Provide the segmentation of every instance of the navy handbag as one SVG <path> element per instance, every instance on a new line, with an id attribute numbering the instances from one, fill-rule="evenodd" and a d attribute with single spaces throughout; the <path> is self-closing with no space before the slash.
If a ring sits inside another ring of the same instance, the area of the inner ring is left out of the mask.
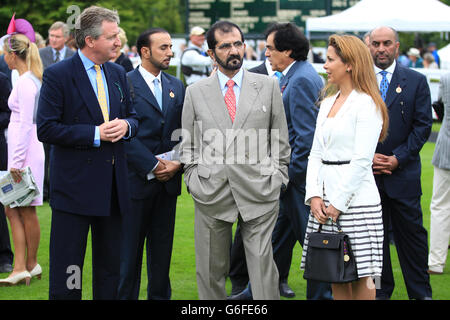
<path id="1" fill-rule="evenodd" d="M 337 221 L 336 224 L 338 231 L 337 233 L 322 233 L 322 224 L 319 225 L 318 231 L 309 234 L 307 251 L 306 255 L 304 277 L 305 279 L 333 283 L 345 283 L 358 280 L 358 276 L 356 262 L 351 247 L 348 235 L 342 232 L 341 227 Z"/>

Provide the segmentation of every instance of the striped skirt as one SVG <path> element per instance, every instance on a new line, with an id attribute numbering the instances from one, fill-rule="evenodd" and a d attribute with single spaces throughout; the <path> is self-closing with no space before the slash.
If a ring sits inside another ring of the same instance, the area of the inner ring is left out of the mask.
<path id="1" fill-rule="evenodd" d="M 383 232 L 382 209 L 381 204 L 371 205 L 349 207 L 347 212 L 343 213 L 339 216 L 338 221 L 341 226 L 343 232 L 349 236 L 350 243 L 355 257 L 359 278 L 370 276 L 373 277 L 381 276 L 383 256 Z M 301 269 L 304 269 L 308 243 L 309 233 L 318 231 L 319 223 L 311 213 L 308 223 L 305 237 L 301 262 Z M 327 233 L 337 233 L 337 226 L 329 221 L 322 227 L 322 232 Z M 325 205 L 328 206 L 329 202 L 324 198 Z"/>

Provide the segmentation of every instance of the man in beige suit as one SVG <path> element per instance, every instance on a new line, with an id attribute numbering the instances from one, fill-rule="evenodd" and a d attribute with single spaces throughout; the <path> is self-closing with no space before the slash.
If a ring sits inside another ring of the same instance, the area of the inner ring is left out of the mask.
<path id="1" fill-rule="evenodd" d="M 240 224 L 254 299 L 279 299 L 278 272 L 273 259 L 271 237 L 278 213 L 280 192 L 284 190 L 288 182 L 288 166 L 290 154 L 287 125 L 281 96 L 277 81 L 265 76 L 248 72 L 241 67 L 245 50 L 244 37 L 238 25 L 225 21 L 219 21 L 212 26 L 207 35 L 210 56 L 218 66 L 218 71 L 211 77 L 199 81 L 187 88 L 182 117 L 183 137 L 181 148 L 181 159 L 185 171 L 184 180 L 195 204 L 195 232 L 197 281 L 200 299 L 226 299 L 225 281 L 229 268 L 229 253 L 232 235 L 232 225 L 236 220 Z"/>

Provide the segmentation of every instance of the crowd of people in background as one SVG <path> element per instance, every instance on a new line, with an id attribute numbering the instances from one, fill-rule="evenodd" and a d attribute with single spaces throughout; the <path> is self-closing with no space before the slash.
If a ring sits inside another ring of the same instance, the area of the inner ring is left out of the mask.
<path id="1" fill-rule="evenodd" d="M 430 135 L 432 121 L 430 91 L 425 76 L 411 68 L 439 68 L 440 62 L 434 42 L 425 49 L 411 48 L 402 55 L 397 31 L 381 25 L 363 36 L 333 35 L 329 39 L 325 58 L 311 49 L 308 39 L 294 23 L 274 23 L 254 48 L 247 44 L 240 26 L 228 21 L 216 21 L 208 31 L 199 26 L 193 27 L 179 58 L 185 83 L 166 72 L 174 55 L 171 34 L 162 28 L 151 28 L 141 33 L 136 44 L 130 47 L 117 12 L 96 6 L 85 9 L 77 19 L 79 28 L 72 34 L 64 22 L 52 23 L 45 41 L 26 20 L 13 18 L 1 45 L 0 74 L 0 169 L 7 169 L 17 182 L 25 166 L 30 166 L 41 194 L 28 207 L 6 207 L 0 211 L 0 273 L 9 273 L 0 286 L 17 285 L 49 273 L 49 299 L 82 299 L 82 287 L 67 278 L 83 266 L 89 228 L 92 232 L 93 299 L 139 299 L 144 242 L 147 242 L 147 299 L 171 299 L 172 291 L 169 274 L 174 234 L 177 198 L 181 193 L 182 176 L 195 205 L 195 240 L 197 285 L 200 299 L 228 299 L 224 281 L 230 276 L 233 288 L 229 299 L 276 299 L 296 296 L 287 283 L 294 244 L 303 246 L 301 269 L 305 266 L 309 235 L 322 223 L 324 233 L 333 232 L 333 222 L 339 221 L 352 244 L 359 280 L 344 284 L 307 280 L 307 299 L 390 299 L 395 288 L 387 230 L 392 230 L 409 299 L 431 300 L 430 274 L 442 274 L 449 242 L 449 180 L 448 123 L 449 92 L 448 77 L 443 77 L 439 95 L 447 110 L 432 163 L 435 167 L 430 250 L 422 220 L 420 151 Z M 35 209 L 49 199 L 52 212 L 50 243 L 50 270 L 43 270 L 37 260 L 41 229 Z M 238 134 L 224 145 L 213 138 L 232 131 L 266 131 L 266 136 L 255 145 L 239 144 Z M 242 151 L 246 159 L 257 153 L 258 163 L 228 164 L 229 158 L 239 159 Z M 311 63 L 324 63 L 327 83 L 316 73 Z M 245 59 L 263 62 L 248 71 L 242 66 Z M 5 214 L 10 223 L 15 255 L 10 246 Z M 232 242 L 232 225 L 239 223 Z M 182 129 L 182 134 L 175 140 L 172 133 Z M 213 149 L 214 161 L 205 157 Z"/>
<path id="2" fill-rule="evenodd" d="M 440 68 L 440 60 L 435 43 L 429 43 L 426 49 L 420 49 L 412 47 L 406 52 L 399 55 L 398 59 L 399 63 L 400 63 L 408 67 L 415 68 L 438 69 Z"/>

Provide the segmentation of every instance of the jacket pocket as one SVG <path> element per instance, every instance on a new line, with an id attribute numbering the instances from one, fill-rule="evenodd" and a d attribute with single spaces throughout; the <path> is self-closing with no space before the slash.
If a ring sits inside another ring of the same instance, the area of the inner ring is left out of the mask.
<path id="1" fill-rule="evenodd" d="M 199 164 L 197 168 L 197 171 L 198 175 L 206 179 L 208 179 L 210 176 L 211 170 L 208 168 L 200 164 Z"/>

